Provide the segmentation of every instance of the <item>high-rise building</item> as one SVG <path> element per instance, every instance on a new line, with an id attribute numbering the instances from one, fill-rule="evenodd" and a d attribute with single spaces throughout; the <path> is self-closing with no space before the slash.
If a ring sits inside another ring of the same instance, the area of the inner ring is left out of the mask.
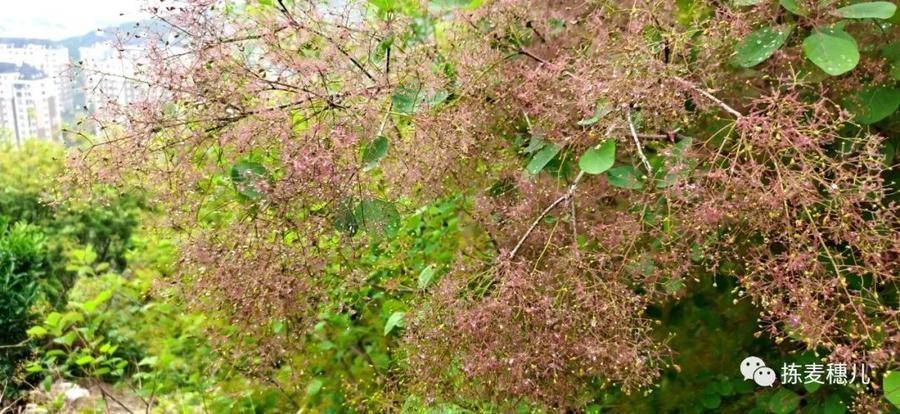
<path id="1" fill-rule="evenodd" d="M 33 138 L 58 141 L 62 139 L 61 127 L 62 123 L 60 107 L 59 91 L 55 79 L 36 68 L 26 64 L 18 65 L 6 62 L 0 62 L 0 138 L 18 144 L 26 139 Z"/>
<path id="2" fill-rule="evenodd" d="M 48 40 L 38 39 L 8 38 L 0 38 L 0 62 L 6 62 L 18 65 L 26 65 L 36 68 L 45 74 L 52 82 L 57 90 L 60 111 L 69 112 L 74 111 L 74 93 L 75 89 L 68 49 Z"/>
<path id="3" fill-rule="evenodd" d="M 116 48 L 105 42 L 100 42 L 87 47 L 79 48 L 80 63 L 83 71 L 85 94 L 85 102 L 89 112 L 102 112 L 111 105 L 118 106 L 124 106 L 140 98 L 145 88 L 137 81 L 137 68 L 139 52 L 134 50 Z"/>

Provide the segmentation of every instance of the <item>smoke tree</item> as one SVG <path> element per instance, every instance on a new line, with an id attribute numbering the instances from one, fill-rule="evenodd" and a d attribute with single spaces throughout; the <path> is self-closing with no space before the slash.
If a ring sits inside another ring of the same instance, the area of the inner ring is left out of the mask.
<path id="1" fill-rule="evenodd" d="M 193 305 L 224 317 L 246 341 L 223 351 L 251 360 L 261 376 L 303 351 L 322 311 L 356 317 L 387 297 L 405 304 L 391 311 L 384 334 L 400 337 L 393 345 L 404 361 L 375 381 L 387 394 L 405 388 L 435 400 L 454 395 L 500 401 L 528 401 L 560 409 L 583 407 L 597 386 L 639 391 L 651 386 L 667 364 L 670 350 L 653 336 L 646 306 L 682 296 L 710 274 L 737 280 L 737 294 L 760 307 L 759 333 L 799 349 L 818 349 L 828 361 L 868 364 L 876 373 L 897 367 L 900 331 L 896 290 L 900 247 L 895 160 L 898 46 L 892 11 L 812 2 L 661 2 L 474 0 L 373 0 L 365 3 L 268 0 L 237 2 L 191 0 L 175 3 L 152 1 L 148 8 L 166 29 L 140 34 L 149 52 L 139 81 L 146 85 L 146 99 L 102 114 L 103 133 L 71 160 L 88 175 L 122 186 L 136 186 L 151 194 L 180 238 L 180 289 Z M 475 240 L 439 268 L 399 268 L 382 274 L 359 267 L 371 248 L 403 250 L 400 218 L 420 213 L 435 201 L 458 196 L 464 199 L 458 219 Z M 398 274 L 412 274 L 412 285 L 403 285 Z"/>

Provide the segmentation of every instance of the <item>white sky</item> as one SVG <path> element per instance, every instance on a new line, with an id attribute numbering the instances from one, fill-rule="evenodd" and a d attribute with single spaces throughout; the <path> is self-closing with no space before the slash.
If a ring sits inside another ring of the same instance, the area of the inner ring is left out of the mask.
<path id="1" fill-rule="evenodd" d="M 67 37 L 82 35 L 97 29 L 115 25 L 125 22 L 141 20 L 147 17 L 139 12 L 145 0 L 0 0 L 0 37 L 20 37 L 41 38 L 57 40 Z"/>

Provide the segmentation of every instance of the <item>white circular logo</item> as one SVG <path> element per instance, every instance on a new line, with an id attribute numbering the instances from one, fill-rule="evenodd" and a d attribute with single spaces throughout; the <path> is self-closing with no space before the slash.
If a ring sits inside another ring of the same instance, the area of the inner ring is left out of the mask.
<path id="1" fill-rule="evenodd" d="M 774 370 L 766 366 L 765 362 L 760 358 L 751 355 L 743 360 L 740 365 L 740 371 L 744 378 L 744 380 L 753 380 L 758 386 L 769 387 L 773 385 L 776 379 L 776 374 Z"/>

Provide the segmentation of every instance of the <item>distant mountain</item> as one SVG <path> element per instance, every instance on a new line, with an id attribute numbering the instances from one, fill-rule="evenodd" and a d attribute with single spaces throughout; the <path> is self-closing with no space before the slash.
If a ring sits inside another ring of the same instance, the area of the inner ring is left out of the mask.
<path id="1" fill-rule="evenodd" d="M 97 43 L 116 39 L 116 33 L 132 33 L 137 30 L 145 30 L 149 26 L 149 22 L 145 21 L 143 22 L 128 22 L 115 26 L 93 31 L 83 35 L 62 39 L 56 43 L 65 47 L 69 50 L 69 54 L 72 59 L 78 59 L 78 49 L 81 47 L 86 47 Z"/>

